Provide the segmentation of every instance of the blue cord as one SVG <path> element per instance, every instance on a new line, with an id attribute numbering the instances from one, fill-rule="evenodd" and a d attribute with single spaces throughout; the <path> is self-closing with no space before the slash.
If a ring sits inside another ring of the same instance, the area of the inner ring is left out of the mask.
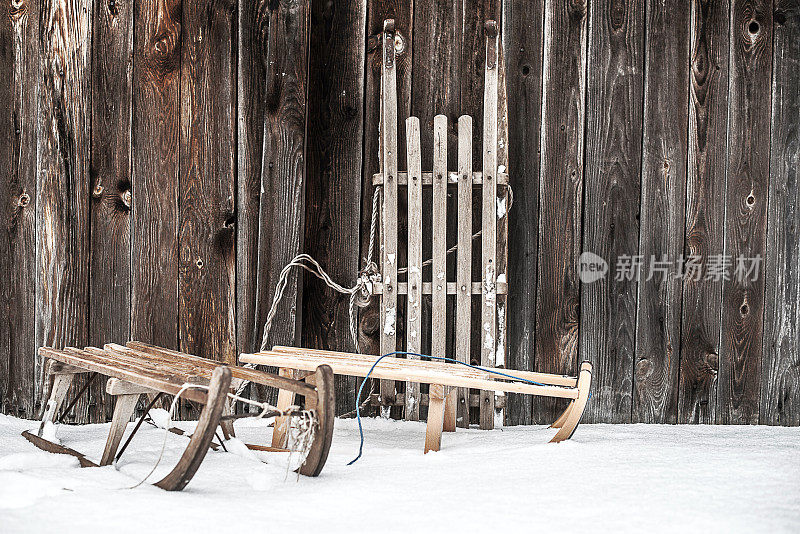
<path id="1" fill-rule="evenodd" d="M 453 359 L 444 357 L 425 355 L 413 352 L 399 351 L 393 351 L 379 357 L 371 367 L 364 379 L 359 389 L 356 400 L 356 413 L 360 436 L 360 442 L 358 456 L 351 461 L 347 465 L 351 465 L 361 458 L 363 450 L 364 441 L 364 437 L 360 411 L 360 400 L 364 386 L 374 369 L 381 360 L 392 355 L 408 355 L 444 361 L 462 365 L 471 368 L 512 379 L 516 381 L 540 386 L 544 386 L 544 384 L 529 380 L 491 369 L 473 365 Z"/>

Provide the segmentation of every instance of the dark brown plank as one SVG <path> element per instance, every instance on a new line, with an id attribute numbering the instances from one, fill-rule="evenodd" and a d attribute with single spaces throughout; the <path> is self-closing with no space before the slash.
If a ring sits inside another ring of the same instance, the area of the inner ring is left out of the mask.
<path id="1" fill-rule="evenodd" d="M 541 372 L 564 373 L 577 371 L 579 315 L 579 283 L 575 267 L 581 248 L 581 219 L 583 186 L 587 51 L 586 47 L 588 10 L 586 2 L 553 1 L 547 4 L 544 29 L 543 96 L 541 134 L 539 245 L 538 256 L 536 332 L 535 336 L 536 358 L 534 369 Z M 534 420 L 538 422 L 553 422 L 563 402 L 536 398 L 534 402 Z"/>
<path id="2" fill-rule="evenodd" d="M 538 242 L 539 198 L 539 149 L 540 145 L 542 44 L 544 0 L 512 0 L 503 3 L 503 39 L 506 58 L 506 74 L 508 87 L 509 129 L 509 179 L 514 191 L 514 206 L 508 217 L 509 231 L 509 266 L 508 279 L 511 290 L 508 299 L 508 335 L 507 366 L 512 369 L 534 370 L 534 363 Z M 532 420 L 532 404 L 530 396 L 508 394 L 507 424 L 530 424 Z"/>
<path id="3" fill-rule="evenodd" d="M 133 188 L 131 222 L 131 277 L 132 291 L 131 314 L 131 338 L 171 348 L 178 348 L 178 225 L 179 219 L 178 196 L 178 157 L 179 153 L 181 8 L 180 1 L 146 0 L 134 3 L 133 113 Z"/>
<path id="4" fill-rule="evenodd" d="M 90 104 L 91 68 L 92 4 L 87 1 L 55 0 L 41 3 L 40 54 L 41 75 L 38 101 L 37 172 L 37 229 L 36 346 L 85 345 L 88 339 L 88 312 L 90 252 L 90 177 L 89 173 L 91 110 Z M 85 396 L 75 407 L 75 422 L 86 422 L 88 409 Z M 37 368 L 37 391 L 42 392 L 41 383 L 43 373 Z"/>
<path id="5" fill-rule="evenodd" d="M 684 227 L 687 154 L 687 114 L 681 112 L 688 99 L 688 74 L 689 10 L 685 9 L 684 2 L 649 2 L 646 9 L 645 75 L 643 125 L 639 254 L 645 258 L 647 267 L 640 282 L 638 298 L 632 422 L 675 423 L 677 418 L 678 373 L 680 360 L 682 287 L 679 259 L 684 250 Z"/>
<path id="6" fill-rule="evenodd" d="M 266 71 L 264 131 L 259 218 L 258 264 L 256 296 L 256 324 L 260 334 L 272 301 L 280 271 L 302 249 L 305 188 L 305 163 L 304 154 L 306 138 L 309 6 L 304 2 L 284 0 L 269 4 L 269 14 Z M 296 274 L 292 274 L 275 317 L 267 344 L 298 344 L 300 331 L 301 307 Z"/>
<path id="7" fill-rule="evenodd" d="M 125 2 L 95 4 L 93 11 L 92 83 L 91 218 L 91 259 L 89 325 L 89 345 L 100 346 L 108 342 L 122 342 L 130 337 L 130 284 L 131 254 L 130 243 L 131 177 L 131 122 L 132 86 L 130 60 L 133 49 L 133 4 Z M 105 392 L 105 380 L 99 379 L 94 381 L 88 392 L 90 400 L 90 420 L 104 422 L 112 417 L 113 402 Z"/>
<path id="8" fill-rule="evenodd" d="M 728 4 L 704 0 L 695 0 L 692 5 L 690 36 L 690 87 L 684 257 L 706 265 L 710 256 L 724 254 L 724 226 L 728 99 Z M 679 384 L 678 423 L 713 423 L 715 419 L 720 347 L 722 284 L 689 273 L 687 268 L 683 291 L 683 319 Z"/>
<path id="9" fill-rule="evenodd" d="M 638 0 L 612 5 L 592 3 L 589 69 L 590 73 L 587 104 L 586 179 L 583 250 L 600 256 L 610 266 L 605 278 L 582 286 L 581 303 L 581 357 L 593 363 L 593 396 L 584 416 L 584 421 L 607 422 L 630 422 L 632 404 L 631 397 L 635 347 L 636 305 L 636 280 L 616 280 L 615 269 L 618 257 L 637 255 L 639 232 L 640 176 L 644 49 L 644 2 Z"/>
<path id="10" fill-rule="evenodd" d="M 775 3 L 773 22 L 774 34 L 770 176 L 766 266 L 765 275 L 766 285 L 760 415 L 759 420 L 762 424 L 800 425 L 800 351 L 798 347 L 800 315 L 800 213 L 800 190 L 797 164 L 800 160 L 800 61 L 800 2 L 784 0 Z"/>
<path id="11" fill-rule="evenodd" d="M 359 235 L 360 225 L 364 90 L 364 65 L 366 22 L 366 4 L 360 3 L 312 1 L 310 41 L 308 137 L 306 154 L 307 178 L 305 205 L 305 251 L 317 260 L 335 280 L 349 287 L 354 284 L 360 267 Z M 303 310 L 302 347 L 354 352 L 355 348 L 350 333 L 349 298 L 330 289 L 316 277 L 306 275 L 303 292 Z M 355 377 L 337 376 L 334 381 L 338 409 L 341 414 L 355 409 L 356 381 Z"/>
<path id="12" fill-rule="evenodd" d="M 181 131 L 179 164 L 180 210 L 179 330 L 180 350 L 215 360 L 234 363 L 236 358 L 234 205 L 235 199 L 235 54 L 234 1 L 209 3 L 187 0 L 183 2 L 181 65 Z"/>
<path id="13" fill-rule="evenodd" d="M 260 327 L 255 320 L 258 255 L 259 202 L 261 193 L 261 174 L 264 127 L 267 40 L 269 19 L 266 0 L 257 1 L 239 0 L 237 103 L 238 113 L 237 190 L 236 239 L 236 311 L 238 352 L 252 352 L 260 348 Z"/>
<path id="14" fill-rule="evenodd" d="M 766 233 L 769 167 L 772 60 L 772 4 L 766 1 L 734 0 L 731 4 L 730 64 L 727 184 L 725 219 L 725 254 L 730 255 L 735 265 L 740 258 L 766 257 Z M 717 422 L 725 424 L 740 423 L 758 423 L 760 398 L 764 303 L 764 277 L 760 274 L 755 280 L 732 273 L 731 280 L 725 281 L 723 288 L 722 319 L 722 349 L 719 378 Z"/>
<path id="15" fill-rule="evenodd" d="M 405 147 L 405 120 L 409 115 L 411 107 L 412 35 L 413 3 L 399 0 L 367 0 L 367 29 L 364 107 L 364 120 L 361 223 L 360 233 L 361 249 L 360 264 L 364 265 L 369 255 L 370 227 L 373 208 L 373 196 L 372 175 L 381 171 L 379 156 L 380 147 L 379 140 L 381 70 L 382 45 L 381 40 L 384 19 L 395 19 L 395 47 L 398 117 L 398 146 Z M 359 311 L 359 345 L 363 353 L 377 354 L 379 350 L 380 319 L 378 298 L 372 298 L 368 306 Z M 398 150 L 398 169 L 406 169 L 406 150 Z M 380 252 L 376 249 L 373 253 L 373 261 L 379 262 Z M 403 339 L 404 332 L 398 328 L 398 339 Z M 398 320 L 396 324 L 402 327 L 403 321 Z M 396 409 L 396 415 L 402 412 Z"/>
<path id="16" fill-rule="evenodd" d="M 7 82 L 0 85 L 0 161 L 5 162 L 0 169 L 0 275 L 0 411 L 26 418 L 35 417 L 42 402 L 35 351 L 36 263 L 36 215 L 37 93 L 29 88 L 37 86 L 39 63 L 39 3 L 4 4 L 0 25 L 0 74 Z"/>

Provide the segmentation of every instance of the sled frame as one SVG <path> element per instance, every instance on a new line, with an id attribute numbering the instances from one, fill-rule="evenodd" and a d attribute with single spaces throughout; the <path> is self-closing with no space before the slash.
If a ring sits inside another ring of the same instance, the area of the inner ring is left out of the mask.
<path id="1" fill-rule="evenodd" d="M 187 388 L 181 394 L 181 398 L 204 406 L 196 427 L 182 456 L 172 471 L 155 485 L 169 491 L 181 491 L 190 481 L 202 462 L 220 426 L 227 437 L 233 436 L 233 416 L 229 414 L 228 394 L 244 380 L 278 388 L 281 393 L 288 391 L 305 398 L 306 409 L 313 410 L 316 425 L 314 439 L 304 463 L 297 469 L 298 473 L 309 476 L 318 476 L 326 462 L 332 439 L 335 410 L 335 400 L 332 369 L 324 364 L 303 373 L 305 380 L 290 379 L 248 368 L 227 365 L 203 358 L 131 340 L 127 345 L 107 344 L 102 349 L 91 347 L 81 349 L 69 347 L 62 350 L 43 347 L 38 353 L 47 360 L 47 372 L 50 391 L 38 432 L 24 431 L 24 437 L 43 450 L 77 457 L 82 467 L 92 467 L 112 464 L 116 458 L 121 441 L 141 395 L 178 394 L 186 383 L 206 385 L 207 389 Z M 114 413 L 106 444 L 99 465 L 93 462 L 77 451 L 45 439 L 42 435 L 45 425 L 55 421 L 75 376 L 84 373 L 96 373 L 109 377 L 105 390 L 115 398 Z M 249 448 L 258 450 L 289 451 L 283 447 L 265 447 L 247 444 Z M 169 429 L 175 433 L 183 433 L 176 429 Z"/>

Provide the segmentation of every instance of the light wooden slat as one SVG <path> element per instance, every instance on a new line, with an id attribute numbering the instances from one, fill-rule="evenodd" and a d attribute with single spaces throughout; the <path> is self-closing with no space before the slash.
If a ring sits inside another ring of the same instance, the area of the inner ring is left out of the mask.
<path id="1" fill-rule="evenodd" d="M 426 436 L 424 449 L 424 453 L 440 450 L 441 441 L 444 419 L 444 405 L 445 397 L 444 386 L 437 384 L 432 384 L 430 388 L 428 417 L 426 429 Z"/>
<path id="2" fill-rule="evenodd" d="M 486 34 L 486 50 L 484 104 L 483 160 L 484 180 L 482 191 L 482 268 L 481 275 L 483 284 L 481 322 L 481 364 L 485 366 L 494 366 L 497 334 L 496 315 L 496 293 L 497 259 L 496 255 L 497 237 L 496 201 L 497 197 L 497 186 L 493 179 L 497 170 L 497 99 L 498 77 L 497 26 L 495 21 L 488 21 L 485 28 Z M 480 420 L 480 427 L 484 429 L 494 428 L 494 395 L 487 390 L 481 393 Z"/>
<path id="3" fill-rule="evenodd" d="M 447 282 L 447 295 L 457 295 L 459 287 L 456 282 Z M 396 290 L 398 295 L 408 294 L 408 284 L 405 282 L 401 282 L 396 285 Z M 478 295 L 482 293 L 482 282 L 472 282 L 470 287 L 472 294 Z M 432 282 L 422 282 L 422 294 L 427 295 L 432 294 Z M 383 284 L 379 282 L 373 283 L 372 292 L 375 296 L 383 293 Z M 507 284 L 504 282 L 498 282 L 496 285 L 496 294 L 505 294 L 507 291 Z"/>
<path id="4" fill-rule="evenodd" d="M 497 134 L 498 138 L 497 147 L 497 174 L 508 167 L 508 113 L 504 51 L 502 46 L 498 46 L 498 119 Z M 498 279 L 508 279 L 508 215 L 510 203 L 509 187 L 503 187 L 499 192 L 500 196 L 497 201 L 497 238 L 496 245 Z M 495 353 L 495 366 L 502 367 L 508 366 L 506 355 L 508 344 L 507 339 L 508 309 L 507 305 L 508 297 L 507 292 L 496 291 L 497 307 L 497 337 Z M 506 417 L 505 402 L 499 402 L 498 396 L 495 396 L 495 426 L 504 426 Z M 496 281 L 496 289 L 499 284 Z"/>
<path id="5" fill-rule="evenodd" d="M 112 422 L 100 463 L 101 466 L 111 465 L 113 461 L 129 421 L 135 410 L 138 401 L 140 397 L 139 393 L 119 394 L 115 402 Z"/>
<path id="6" fill-rule="evenodd" d="M 431 186 L 433 183 L 433 172 L 429 171 L 425 171 L 421 173 L 423 186 Z M 397 174 L 397 182 L 398 186 L 408 186 L 408 173 L 405 171 L 399 171 Z M 472 171 L 472 184 L 480 187 L 483 183 L 483 173 L 480 171 Z M 461 175 L 460 171 L 448 171 L 448 184 L 457 184 L 460 180 Z M 508 184 L 508 174 L 504 172 L 497 172 L 496 183 L 503 185 Z M 372 182 L 374 186 L 383 185 L 383 173 L 375 173 L 372 178 Z"/>
<path id="7" fill-rule="evenodd" d="M 435 356 L 447 356 L 446 346 L 447 294 L 446 264 L 447 236 L 447 130 L 448 124 L 447 117 L 443 115 L 434 116 L 433 178 L 432 243 L 432 307 L 431 354 Z"/>
<path id="8" fill-rule="evenodd" d="M 326 358 L 368 362 L 371 366 L 377 359 L 375 355 L 340 352 L 317 349 L 311 349 L 283 346 L 276 346 L 270 351 L 255 354 L 269 354 L 275 352 L 296 355 L 301 357 L 320 358 L 320 362 Z M 519 379 L 529 380 L 543 384 L 572 387 L 576 386 L 577 378 L 573 376 L 561 375 L 519 370 L 503 369 L 499 371 Z M 458 365 L 448 367 L 448 371 L 453 375 L 472 376 L 489 379 L 506 380 L 502 376 L 477 369 Z M 423 361 L 417 360 L 412 363 L 414 367 L 426 369 L 438 369 L 445 364 L 435 361 Z M 402 359 L 388 357 L 381 360 L 381 364 L 389 365 L 394 362 L 407 367 L 409 361 Z"/>
<path id="9" fill-rule="evenodd" d="M 472 117 L 464 115 L 459 118 L 458 127 L 458 226 L 456 278 L 456 321 L 455 358 L 466 363 L 470 362 L 472 279 L 472 195 L 473 182 L 469 179 L 472 175 Z M 464 388 L 460 388 L 454 393 L 456 401 L 456 417 L 457 425 L 465 428 L 469 426 L 469 390 Z M 480 283 L 477 283 L 479 294 L 481 290 Z"/>
<path id="10" fill-rule="evenodd" d="M 334 373 L 355 376 L 365 376 L 372 369 L 371 377 L 392 380 L 408 380 L 431 384 L 479 389 L 483 390 L 521 393 L 571 399 L 577 398 L 578 392 L 577 388 L 548 385 L 537 385 L 520 382 L 508 382 L 497 380 L 460 376 L 449 371 L 450 365 L 443 365 L 441 370 L 422 369 L 416 367 L 406 360 L 396 359 L 405 364 L 400 368 L 388 366 L 390 358 L 386 358 L 372 368 L 374 362 L 364 362 L 327 359 L 323 362 L 331 367 Z M 313 370 L 319 365 L 320 359 L 303 357 L 288 353 L 271 352 L 267 353 L 244 354 L 239 357 L 242 362 L 305 370 Z"/>
<path id="11" fill-rule="evenodd" d="M 409 117 L 406 121 L 406 145 L 410 182 L 407 190 L 408 198 L 408 273 L 406 314 L 407 320 L 407 332 L 406 351 L 417 353 L 421 353 L 422 319 L 422 198 L 420 126 L 418 117 Z M 407 382 L 405 393 L 405 419 L 412 420 L 419 420 L 419 383 Z M 417 359 L 409 354 L 408 358 Z"/>
<path id="12" fill-rule="evenodd" d="M 397 104 L 396 71 L 394 40 L 394 20 L 386 20 L 384 24 L 382 70 L 382 123 L 381 127 L 382 143 L 382 161 L 383 173 L 387 177 L 383 188 L 382 229 L 382 262 L 381 271 L 383 275 L 384 292 L 381 299 L 380 312 L 380 345 L 381 355 L 396 351 L 397 294 L 396 290 L 397 276 L 397 200 L 398 191 L 396 178 L 398 169 L 397 148 Z M 381 395 L 387 406 L 395 400 L 395 384 L 391 382 L 382 382 L 380 386 Z"/>

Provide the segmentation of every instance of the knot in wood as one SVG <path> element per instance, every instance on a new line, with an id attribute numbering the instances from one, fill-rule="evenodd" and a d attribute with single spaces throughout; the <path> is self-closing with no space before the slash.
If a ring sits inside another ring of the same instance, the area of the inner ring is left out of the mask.
<path id="1" fill-rule="evenodd" d="M 22 193 L 24 194 L 21 194 L 18 200 L 18 206 L 23 208 L 27 206 L 30 202 L 30 198 L 28 194 L 26 193 Z"/>

